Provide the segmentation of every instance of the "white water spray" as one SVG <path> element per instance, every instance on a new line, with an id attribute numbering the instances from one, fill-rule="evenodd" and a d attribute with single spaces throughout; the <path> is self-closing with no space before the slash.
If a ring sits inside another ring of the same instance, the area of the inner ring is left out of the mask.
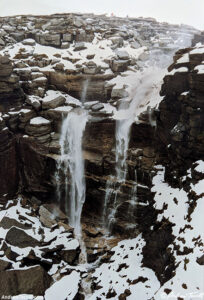
<path id="1" fill-rule="evenodd" d="M 69 221 L 70 225 L 74 227 L 76 235 L 81 235 L 81 215 L 83 204 L 85 200 L 85 190 L 84 167 L 84 162 L 82 152 L 82 139 L 88 117 L 86 111 L 80 109 L 76 109 L 69 113 L 67 117 L 63 122 L 62 126 L 62 130 L 60 139 L 61 153 L 58 169 L 62 170 L 65 180 L 65 207 L 69 217 Z"/>

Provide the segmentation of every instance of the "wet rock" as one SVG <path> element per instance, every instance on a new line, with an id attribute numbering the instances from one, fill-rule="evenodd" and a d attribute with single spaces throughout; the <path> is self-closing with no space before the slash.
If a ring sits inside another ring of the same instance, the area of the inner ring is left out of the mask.
<path id="1" fill-rule="evenodd" d="M 11 245 L 21 248 L 30 247 L 35 247 L 40 245 L 39 241 L 38 241 L 31 236 L 26 233 L 22 230 L 16 227 L 13 227 L 7 232 L 5 240 Z"/>
<path id="2" fill-rule="evenodd" d="M 32 267 L 25 270 L 19 270 L 1 271 L 0 274 L 0 296 L 12 296 L 22 294 L 30 294 L 38 296 L 40 295 L 44 295 L 45 290 L 49 287 L 52 281 L 51 277 L 50 277 L 42 267 L 38 266 L 34 267 Z"/>

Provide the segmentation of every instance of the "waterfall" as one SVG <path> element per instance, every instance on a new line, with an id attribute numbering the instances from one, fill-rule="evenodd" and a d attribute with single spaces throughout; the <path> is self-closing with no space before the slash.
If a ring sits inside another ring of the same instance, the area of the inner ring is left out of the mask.
<path id="1" fill-rule="evenodd" d="M 81 99 L 82 105 L 83 107 L 86 99 L 87 92 L 89 81 L 89 79 L 86 79 L 83 83 L 82 93 L 81 94 Z"/>
<path id="2" fill-rule="evenodd" d="M 115 176 L 111 175 L 107 181 L 102 220 L 103 220 L 103 225 L 110 233 L 111 228 L 115 221 L 115 216 L 117 212 L 118 205 L 120 204 L 120 194 L 122 191 L 122 187 L 126 180 L 127 172 L 127 157 L 131 126 L 140 112 L 140 105 L 152 99 L 159 97 L 159 92 L 162 78 L 163 78 L 165 70 L 157 67 L 149 67 L 138 73 L 135 78 L 135 86 L 131 93 L 131 101 L 128 108 L 123 109 L 123 104 L 116 114 L 116 124 L 115 141 L 116 139 L 115 156 L 116 163 L 115 166 Z M 130 220 L 133 219 L 133 211 L 136 206 L 137 200 L 137 174 L 135 170 L 135 185 L 134 182 L 129 201 L 130 208 L 127 212 L 130 218 Z"/>
<path id="3" fill-rule="evenodd" d="M 61 154 L 60 158 L 58 162 L 58 170 L 61 170 L 64 178 L 65 192 L 65 208 L 67 213 L 68 213 L 70 225 L 74 228 L 76 235 L 81 235 L 81 216 L 83 204 L 85 200 L 85 190 L 84 167 L 84 163 L 82 151 L 82 141 L 83 135 L 88 117 L 87 112 L 80 108 L 70 111 L 67 116 L 62 125 L 61 136 L 60 138 Z"/>
<path id="4" fill-rule="evenodd" d="M 116 163 L 115 172 L 115 176 L 111 176 L 109 180 L 107 180 L 106 188 L 106 192 L 103 213 L 103 225 L 109 232 L 114 222 L 117 209 L 118 201 L 118 195 L 120 191 L 122 184 L 126 182 L 127 168 L 127 156 L 129 143 L 130 131 L 133 120 L 131 119 L 125 119 L 121 120 L 116 120 L 116 131 L 115 136 L 116 142 L 115 155 Z M 108 212 L 108 204 L 110 203 L 112 195 L 114 196 L 113 205 L 112 209 Z"/>

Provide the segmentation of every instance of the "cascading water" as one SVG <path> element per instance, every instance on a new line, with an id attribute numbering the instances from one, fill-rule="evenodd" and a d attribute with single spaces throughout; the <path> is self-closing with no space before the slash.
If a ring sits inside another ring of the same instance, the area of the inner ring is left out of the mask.
<path id="1" fill-rule="evenodd" d="M 84 168 L 84 162 L 82 152 L 82 139 L 88 117 L 86 111 L 80 108 L 72 111 L 68 114 L 62 125 L 61 138 L 60 136 L 61 155 L 58 164 L 58 169 L 63 173 L 65 189 L 65 207 L 67 214 L 68 212 L 70 226 L 73 226 L 76 235 L 81 235 L 81 221 L 80 223 L 82 209 L 85 198 L 85 191 Z"/>
<path id="2" fill-rule="evenodd" d="M 121 191 L 122 187 L 126 180 L 127 170 L 127 156 L 130 134 L 131 126 L 136 119 L 137 116 L 140 111 L 140 106 L 144 101 L 145 98 L 147 102 L 149 98 L 159 97 L 159 93 L 160 83 L 163 77 L 165 70 L 157 67 L 149 67 L 143 71 L 138 73 L 135 79 L 136 87 L 131 92 L 131 101 L 128 108 L 124 109 L 119 109 L 116 115 L 116 130 L 115 137 L 116 141 L 115 156 L 116 163 L 115 168 L 115 176 L 110 176 L 109 180 L 107 180 L 106 188 L 106 192 L 104 204 L 103 215 L 103 225 L 110 233 L 111 228 L 115 221 L 115 217 L 119 203 L 119 194 Z M 136 182 L 133 186 L 129 201 L 131 213 L 133 212 L 132 206 L 135 208 L 137 199 L 137 176 L 135 175 Z"/>
<path id="3" fill-rule="evenodd" d="M 117 208 L 117 204 L 118 194 L 120 191 L 122 184 L 125 183 L 127 172 L 127 165 L 126 161 L 129 142 L 130 130 L 132 123 L 132 119 L 126 119 L 122 120 L 116 120 L 116 132 L 115 136 L 116 140 L 116 147 L 115 151 L 116 163 L 115 176 L 111 176 L 107 182 L 105 199 L 103 213 L 103 223 L 105 227 L 109 232 L 113 223 L 114 223 L 115 215 Z M 114 196 L 113 207 L 109 212 L 108 210 L 108 205 L 111 199 L 112 194 Z"/>

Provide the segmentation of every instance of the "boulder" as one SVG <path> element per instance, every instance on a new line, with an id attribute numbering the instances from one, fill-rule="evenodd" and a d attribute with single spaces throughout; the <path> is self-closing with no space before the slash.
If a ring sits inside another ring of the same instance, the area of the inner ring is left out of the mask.
<path id="1" fill-rule="evenodd" d="M 123 40 L 123 38 L 118 36 L 117 36 L 115 37 L 111 37 L 111 40 L 113 44 L 114 45 L 118 47 L 122 47 L 124 43 Z"/>
<path id="2" fill-rule="evenodd" d="M 91 61 L 86 64 L 86 67 L 83 68 L 83 72 L 86 74 L 94 75 L 95 74 L 100 73 L 101 69 L 101 67 L 96 65 L 94 62 Z"/>
<path id="3" fill-rule="evenodd" d="M 10 34 L 17 42 L 21 42 L 25 37 L 24 33 L 22 32 L 11 32 Z"/>
<path id="4" fill-rule="evenodd" d="M 135 41 L 131 43 L 131 47 L 134 49 L 138 49 L 140 46 L 140 44 L 136 41 Z"/>
<path id="5" fill-rule="evenodd" d="M 52 129 L 51 128 L 51 122 L 48 120 L 42 117 L 36 117 L 32 119 L 31 118 L 29 125 L 28 123 L 25 127 L 25 132 L 30 135 L 35 136 L 40 136 L 45 135 L 51 133 Z"/>
<path id="6" fill-rule="evenodd" d="M 115 72 L 122 72 L 126 71 L 129 64 L 129 60 L 113 60 L 110 65 L 112 71 Z"/>
<path id="7" fill-rule="evenodd" d="M 61 96 L 53 97 L 49 96 L 45 97 L 42 101 L 42 108 L 45 109 L 49 109 L 53 108 L 53 109 L 57 107 L 61 106 L 65 103 L 66 99 L 63 96 L 59 95 Z"/>
<path id="8" fill-rule="evenodd" d="M 5 44 L 4 40 L 1 38 L 0 39 L 0 46 L 4 46 Z"/>
<path id="9" fill-rule="evenodd" d="M 37 296 L 44 295 L 45 291 L 50 285 L 52 281 L 52 279 L 41 266 L 36 266 L 23 270 L 17 270 L 1 271 L 0 274 L 0 295 L 1 297 L 5 296 L 9 296 L 10 297 L 15 295 L 24 294 L 31 294 Z"/>
<path id="10" fill-rule="evenodd" d="M 26 39 L 22 41 L 22 43 L 23 45 L 34 46 L 36 43 L 34 39 Z"/>
<path id="11" fill-rule="evenodd" d="M 129 53 L 128 55 L 127 51 L 123 51 L 117 50 L 119 51 L 116 51 L 117 56 L 119 60 L 128 60 L 129 58 Z"/>
<path id="12" fill-rule="evenodd" d="M 38 110 L 42 107 L 41 106 L 40 98 L 36 96 L 31 96 L 33 95 L 29 96 L 26 98 L 26 102 L 34 108 L 34 109 Z"/>
<path id="13" fill-rule="evenodd" d="M 23 224 L 14 219 L 10 218 L 5 216 L 5 218 L 4 216 L 0 222 L 0 227 L 1 227 L 5 229 L 9 229 L 14 226 L 25 230 L 31 227 L 28 225 Z"/>
<path id="14" fill-rule="evenodd" d="M 73 35 L 70 33 L 66 33 L 64 34 L 63 35 L 63 42 L 72 42 L 73 40 Z"/>
<path id="15" fill-rule="evenodd" d="M 86 49 L 86 47 L 84 42 L 80 42 L 76 43 L 74 47 L 74 51 L 80 51 Z"/>
<path id="16" fill-rule="evenodd" d="M 69 264 L 71 264 L 72 265 L 78 257 L 79 255 L 79 249 L 71 249 L 69 250 L 62 250 L 61 249 L 60 254 L 63 260 Z"/>
<path id="17" fill-rule="evenodd" d="M 201 257 L 197 258 L 196 262 L 200 265 L 204 265 L 204 253 Z"/>
<path id="18" fill-rule="evenodd" d="M 34 110 L 26 109 L 21 109 L 20 113 L 19 120 L 24 123 L 28 122 L 28 121 L 36 116 L 36 114 Z"/>
<path id="19" fill-rule="evenodd" d="M 22 230 L 16 227 L 12 227 L 7 233 L 5 238 L 6 242 L 10 244 L 11 245 L 21 248 L 30 247 L 35 247 L 40 245 L 40 242 L 35 239 L 31 236 L 26 233 Z"/>
<path id="20" fill-rule="evenodd" d="M 8 57 L 6 56 L 4 56 L 0 55 L 0 77 L 9 77 L 11 74 L 13 70 L 12 65 Z"/>
<path id="21" fill-rule="evenodd" d="M 111 98 L 118 99 L 124 98 L 129 96 L 129 94 L 126 90 L 125 87 L 121 88 L 114 87 L 112 90 L 111 94 Z"/>
<path id="22" fill-rule="evenodd" d="M 57 46 L 58 48 L 61 44 L 61 41 L 60 34 L 43 34 L 45 35 L 40 35 L 39 38 L 39 42 L 44 45 Z"/>

